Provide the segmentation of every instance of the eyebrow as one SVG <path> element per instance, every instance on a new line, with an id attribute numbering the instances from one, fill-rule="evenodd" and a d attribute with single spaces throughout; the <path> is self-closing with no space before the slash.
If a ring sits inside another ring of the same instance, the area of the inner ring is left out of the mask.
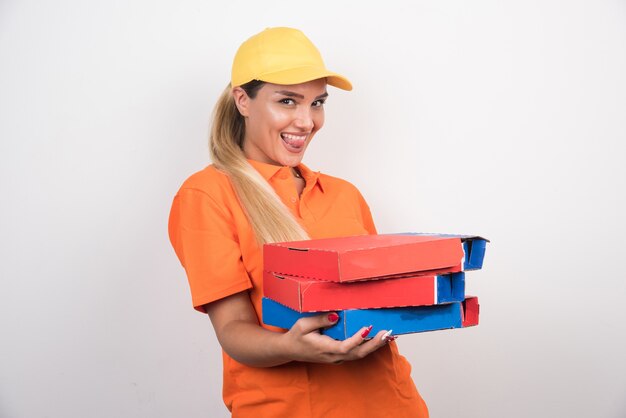
<path id="1" fill-rule="evenodd" d="M 293 97 L 301 99 L 304 99 L 304 96 L 300 94 L 290 91 L 285 90 L 281 90 L 279 91 L 275 91 L 275 93 L 276 93 L 287 96 L 288 97 Z M 327 97 L 329 94 L 326 92 L 314 98 L 316 99 L 316 100 Z"/>

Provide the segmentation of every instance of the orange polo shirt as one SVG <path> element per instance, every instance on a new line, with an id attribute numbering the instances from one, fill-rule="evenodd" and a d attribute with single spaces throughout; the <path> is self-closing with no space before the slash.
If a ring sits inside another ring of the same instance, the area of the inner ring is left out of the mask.
<path id="1" fill-rule="evenodd" d="M 337 365 L 297 362 L 269 368 L 250 367 L 235 361 L 223 351 L 223 401 L 235 418 L 322 417 L 326 418 L 373 417 L 428 417 L 428 411 L 410 376 L 410 365 L 398 352 L 396 344 L 392 342 L 361 360 L 347 362 Z M 227 175 L 211 165 L 187 179 L 174 198 L 169 221 L 170 240 L 187 274 L 194 308 L 203 312 L 202 305 L 242 291 L 248 291 L 261 326 L 276 332 L 280 329 L 262 324 L 262 252 Z M 270 184 L 284 203 L 294 214 L 312 238 L 322 238 L 377 233 L 367 204 L 357 189 L 346 181 L 312 171 L 301 163 L 298 167 L 307 184 L 299 197 L 289 168 L 248 161 Z"/>

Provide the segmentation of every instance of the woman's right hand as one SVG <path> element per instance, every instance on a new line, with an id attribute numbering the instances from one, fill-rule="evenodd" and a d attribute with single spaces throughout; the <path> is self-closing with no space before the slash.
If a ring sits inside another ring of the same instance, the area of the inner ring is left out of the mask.
<path id="1" fill-rule="evenodd" d="M 203 306 L 210 318 L 221 346 L 228 355 L 237 361 L 251 366 L 262 367 L 270 367 L 294 361 L 301 361 L 321 363 L 335 363 L 362 358 L 388 343 L 389 339 L 382 339 L 386 331 L 381 331 L 370 340 L 366 340 L 369 332 L 368 327 L 364 327 L 351 337 L 343 341 L 338 341 L 320 333 L 320 329 L 334 325 L 339 317 L 333 313 L 327 313 L 310 317 L 301 318 L 285 333 L 271 331 L 260 326 L 254 308 L 247 292 L 240 292 Z"/>
<path id="2" fill-rule="evenodd" d="M 342 341 L 338 341 L 320 333 L 320 329 L 326 328 L 335 325 L 339 317 L 336 313 L 327 313 L 314 316 L 300 318 L 289 331 L 283 334 L 283 343 L 288 356 L 294 360 L 321 363 L 339 363 L 345 361 L 361 359 L 385 345 L 396 337 L 384 337 L 387 331 L 381 330 L 372 339 L 366 340 L 371 330 L 371 326 L 362 328 L 352 336 Z"/>

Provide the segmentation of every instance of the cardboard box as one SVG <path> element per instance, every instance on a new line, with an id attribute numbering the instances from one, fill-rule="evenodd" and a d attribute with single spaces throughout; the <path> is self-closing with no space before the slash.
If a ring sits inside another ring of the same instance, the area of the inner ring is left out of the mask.
<path id="1" fill-rule="evenodd" d="M 371 280 L 342 283 L 330 282 L 279 274 L 265 271 L 263 280 L 264 296 L 282 304 L 298 312 L 329 311 L 338 310 L 430 305 L 452 302 L 462 302 L 465 297 L 465 276 L 463 272 L 441 275 L 412 276 L 380 280 Z"/>
<path id="2" fill-rule="evenodd" d="M 420 236 L 439 237 L 458 238 L 462 241 L 464 253 L 463 271 L 477 270 L 482 268 L 486 249 L 486 244 L 489 240 L 479 236 L 471 235 L 443 234 L 421 233 L 403 233 L 398 235 Z"/>
<path id="3" fill-rule="evenodd" d="M 369 235 L 279 243 L 268 244 L 264 245 L 264 270 L 280 274 L 338 282 L 347 282 L 403 274 L 435 270 L 446 271 L 460 271 L 465 256 L 461 239 L 457 237 L 401 234 L 388 234 L 386 235 Z"/>
<path id="4" fill-rule="evenodd" d="M 465 303 L 459 302 L 428 306 L 374 309 L 360 309 L 336 311 L 339 316 L 339 321 L 334 326 L 320 330 L 322 333 L 338 340 L 343 340 L 350 337 L 359 331 L 363 327 L 373 325 L 370 335 L 374 336 L 381 330 L 393 330 L 393 335 L 397 335 L 454 328 L 459 328 L 478 324 L 478 299 L 473 297 L 466 299 Z M 318 315 L 320 313 L 300 313 L 267 298 L 263 298 L 263 322 L 266 324 L 288 329 L 300 318 L 306 316 Z"/>
<path id="5" fill-rule="evenodd" d="M 463 315 L 463 321 L 462 323 L 463 327 L 475 326 L 479 324 L 479 307 L 478 298 L 473 296 L 468 296 L 463 302 L 461 306 Z"/>

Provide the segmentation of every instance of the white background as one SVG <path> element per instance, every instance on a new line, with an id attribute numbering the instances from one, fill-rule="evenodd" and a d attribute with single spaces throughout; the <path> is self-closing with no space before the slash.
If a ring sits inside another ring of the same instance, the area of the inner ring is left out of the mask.
<path id="1" fill-rule="evenodd" d="M 380 232 L 429 231 L 481 234 L 491 239 L 483 271 L 468 273 L 468 291 L 481 297 L 481 325 L 471 329 L 402 336 L 397 343 L 413 366 L 413 376 L 434 417 L 626 417 L 626 291 L 624 267 L 626 164 L 626 1 L 476 1 L 336 2 L 148 1 L 0 1 L 0 331 L 0 416 L 10 418 L 57 417 L 223 417 L 220 350 L 207 317 L 192 310 L 186 279 L 166 236 L 166 224 L 171 200 L 184 178 L 207 165 L 208 118 L 217 97 L 228 81 L 233 56 L 241 41 L 270 25 L 300 27 L 319 47 L 329 68 L 350 77 L 356 88 L 350 93 L 331 88 L 325 128 L 317 135 L 304 160 L 310 167 L 351 180 L 368 199 Z"/>

